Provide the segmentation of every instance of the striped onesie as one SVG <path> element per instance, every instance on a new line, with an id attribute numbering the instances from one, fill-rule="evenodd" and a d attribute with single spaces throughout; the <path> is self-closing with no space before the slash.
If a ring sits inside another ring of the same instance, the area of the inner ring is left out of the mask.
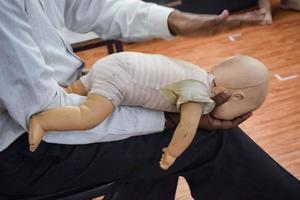
<path id="1" fill-rule="evenodd" d="M 97 94 L 105 97 L 111 101 L 115 107 L 120 105 L 133 106 L 138 106 L 157 110 L 173 112 L 179 112 L 181 104 L 190 101 L 199 102 L 203 103 L 203 115 L 208 113 L 214 108 L 215 102 L 210 99 L 212 86 L 213 76 L 203 69 L 198 66 L 191 63 L 160 55 L 146 54 L 134 52 L 123 52 L 110 55 L 101 59 L 94 64 L 90 72 L 86 75 L 81 77 L 81 81 L 89 94 Z"/>

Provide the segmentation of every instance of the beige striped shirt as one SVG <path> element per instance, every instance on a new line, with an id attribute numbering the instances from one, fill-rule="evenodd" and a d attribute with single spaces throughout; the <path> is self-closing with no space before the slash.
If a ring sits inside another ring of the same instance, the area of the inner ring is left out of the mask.
<path id="1" fill-rule="evenodd" d="M 146 54 L 134 52 L 123 52 L 108 56 L 99 60 L 94 64 L 90 73 L 80 79 L 86 88 L 88 93 L 98 94 L 111 100 L 115 107 L 120 105 L 133 106 L 139 106 L 152 109 L 173 112 L 178 112 L 181 104 L 190 101 L 200 102 L 204 104 L 204 114 L 209 113 L 213 108 L 215 104 L 210 98 L 213 76 L 203 69 L 198 66 L 191 63 L 160 55 Z"/>

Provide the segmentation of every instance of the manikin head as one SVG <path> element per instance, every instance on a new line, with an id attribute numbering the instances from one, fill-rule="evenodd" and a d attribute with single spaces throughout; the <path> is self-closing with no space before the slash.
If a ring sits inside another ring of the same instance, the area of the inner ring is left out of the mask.
<path id="1" fill-rule="evenodd" d="M 247 56 L 240 55 L 238 56 L 234 56 L 226 59 L 212 68 L 211 72 L 215 77 L 214 82 L 213 93 L 216 94 L 222 91 L 226 91 L 231 94 L 231 98 L 226 102 L 222 105 L 216 108 L 212 114 L 215 117 L 221 119 L 230 120 L 242 115 L 248 112 L 253 111 L 260 107 L 263 103 L 266 98 L 268 90 L 268 70 L 264 64 L 257 60 L 251 57 Z"/>

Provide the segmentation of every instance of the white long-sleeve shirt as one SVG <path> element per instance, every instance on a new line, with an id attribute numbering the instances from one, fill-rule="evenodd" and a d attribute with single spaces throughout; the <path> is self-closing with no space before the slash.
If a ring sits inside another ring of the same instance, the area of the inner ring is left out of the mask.
<path id="1" fill-rule="evenodd" d="M 0 7 L 0 91 L 0 152 L 4 149 L 22 134 L 28 130 L 28 122 L 31 115 L 47 109 L 67 105 L 78 105 L 84 101 L 85 97 L 73 94 L 66 94 L 59 85 L 67 85 L 79 78 L 84 63 L 77 56 L 73 54 L 69 44 L 61 37 L 60 30 L 65 26 L 72 31 L 83 33 L 94 31 L 103 39 L 112 39 L 121 38 L 128 41 L 135 41 L 157 37 L 166 38 L 171 37 L 167 24 L 167 17 L 173 10 L 153 4 L 147 4 L 137 0 L 4 0 L 0 0 Z M 86 131 L 80 131 L 47 133 L 43 140 L 50 142 L 68 144 L 80 144 L 118 140 L 132 136 L 162 131 L 164 124 L 164 117 L 162 112 L 148 110 L 140 108 L 120 107 L 108 119 L 92 130 Z"/>

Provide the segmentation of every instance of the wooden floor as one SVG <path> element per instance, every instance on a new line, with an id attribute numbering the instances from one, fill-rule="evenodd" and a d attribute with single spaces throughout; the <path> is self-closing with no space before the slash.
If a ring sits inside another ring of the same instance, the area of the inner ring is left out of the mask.
<path id="1" fill-rule="evenodd" d="M 215 63 L 229 56 L 240 54 L 246 54 L 256 57 L 268 66 L 270 71 L 270 88 L 269 95 L 264 105 L 247 121 L 241 125 L 242 129 L 279 163 L 300 180 L 300 72 L 300 13 L 280 10 L 277 6 L 274 13 L 274 24 L 270 26 L 263 26 L 249 27 L 207 38 L 178 38 L 168 41 L 157 40 L 142 43 L 125 45 L 125 51 L 134 51 L 163 54 L 177 58 L 183 59 L 200 65 L 207 69 Z M 90 50 L 78 54 L 86 61 L 88 66 L 104 55 L 105 51 L 102 47 L 102 49 Z M 183 179 L 180 179 L 176 196 L 176 200 L 191 200 L 188 188 Z M 274 73 L 283 76 L 298 75 L 298 78 L 286 81 L 280 81 L 275 78 Z M 230 34 L 242 33 L 241 35 L 235 42 L 231 42 L 228 38 Z"/>

